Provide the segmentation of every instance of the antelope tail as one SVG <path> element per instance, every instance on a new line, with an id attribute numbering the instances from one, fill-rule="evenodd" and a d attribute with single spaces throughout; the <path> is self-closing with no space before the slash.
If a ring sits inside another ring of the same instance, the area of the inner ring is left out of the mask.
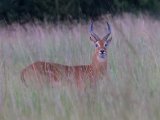
<path id="1" fill-rule="evenodd" d="M 23 71 L 22 69 L 21 75 L 22 76 L 20 76 L 22 81 L 25 85 L 27 88 L 27 86 L 24 75 L 26 71 L 25 68 Z"/>

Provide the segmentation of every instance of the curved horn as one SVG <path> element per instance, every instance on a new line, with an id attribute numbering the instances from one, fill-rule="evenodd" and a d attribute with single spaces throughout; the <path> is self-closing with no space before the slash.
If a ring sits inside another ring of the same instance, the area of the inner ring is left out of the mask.
<path id="1" fill-rule="evenodd" d="M 96 35 L 93 31 L 93 19 L 91 22 L 90 28 L 89 32 L 90 30 L 91 39 L 95 42 L 101 39 L 97 36 L 99 35 Z"/>
<path id="2" fill-rule="evenodd" d="M 107 23 L 107 31 L 108 31 L 107 35 L 104 36 L 104 39 L 107 40 L 111 33 L 111 28 L 108 22 Z"/>

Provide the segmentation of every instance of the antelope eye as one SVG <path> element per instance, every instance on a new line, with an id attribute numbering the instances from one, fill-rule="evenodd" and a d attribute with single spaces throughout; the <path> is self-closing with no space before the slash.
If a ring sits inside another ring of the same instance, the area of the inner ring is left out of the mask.
<path id="1" fill-rule="evenodd" d="M 95 46 L 98 47 L 98 44 L 96 42 Z"/>
<path id="2" fill-rule="evenodd" d="M 104 46 L 107 47 L 108 45 L 106 42 Z"/>

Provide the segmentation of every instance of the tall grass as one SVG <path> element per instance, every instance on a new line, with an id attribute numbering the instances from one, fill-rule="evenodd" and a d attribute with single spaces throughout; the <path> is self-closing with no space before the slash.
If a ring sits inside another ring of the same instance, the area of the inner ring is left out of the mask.
<path id="1" fill-rule="evenodd" d="M 115 17 L 109 21 L 112 28 L 112 41 L 108 49 L 108 63 L 109 65 L 108 70 L 110 77 L 110 81 L 106 80 L 106 76 L 98 82 L 97 88 L 93 89 L 88 88 L 85 92 L 81 93 L 74 87 L 62 86 L 54 88 L 48 86 L 38 89 L 31 87 L 26 88 L 20 79 L 20 71 L 27 65 L 35 61 L 40 60 L 70 65 L 78 65 L 91 63 L 91 58 L 94 51 L 94 46 L 89 39 L 88 27 L 89 23 L 71 25 L 73 24 L 64 24 L 54 25 L 50 24 L 38 25 L 28 24 L 23 27 L 17 24 L 7 27 L 1 27 L 0 32 L 0 110 L 0 120 L 61 120 L 136 120 L 160 120 L 160 46 L 160 22 L 151 18 L 142 15 L 142 16 L 137 17 L 130 15 L 125 15 L 121 17 Z M 95 22 L 95 32 L 103 37 L 105 34 L 105 16 L 104 19 Z"/>

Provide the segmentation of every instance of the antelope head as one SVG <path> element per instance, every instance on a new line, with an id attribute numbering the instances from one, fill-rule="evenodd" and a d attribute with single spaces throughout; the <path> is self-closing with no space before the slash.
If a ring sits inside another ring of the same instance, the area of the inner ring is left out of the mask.
<path id="1" fill-rule="evenodd" d="M 109 24 L 107 21 L 107 33 L 102 39 L 97 35 L 93 32 L 93 22 L 91 22 L 90 29 L 90 39 L 93 43 L 94 42 L 96 50 L 95 48 L 95 54 L 99 62 L 105 62 L 107 58 L 107 50 L 108 46 L 112 39 L 111 34 L 111 29 Z"/>

